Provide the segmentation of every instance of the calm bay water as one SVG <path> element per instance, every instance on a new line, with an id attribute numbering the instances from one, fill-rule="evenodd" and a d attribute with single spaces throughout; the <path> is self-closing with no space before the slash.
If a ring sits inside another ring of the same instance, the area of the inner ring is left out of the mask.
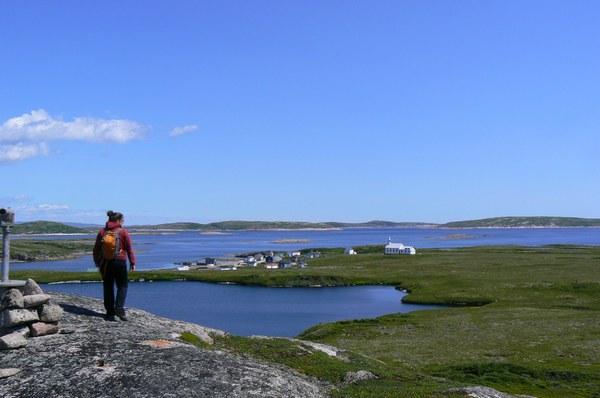
<path id="1" fill-rule="evenodd" d="M 403 304 L 400 300 L 404 293 L 387 286 L 369 286 L 326 288 L 267 288 L 209 284 L 197 282 L 135 282 L 130 284 L 127 305 L 143 309 L 158 315 L 204 325 L 240 335 L 294 336 L 311 326 L 321 323 L 347 319 L 370 318 L 390 313 L 405 312 L 436 307 Z M 367 244 L 386 244 L 388 239 L 416 247 L 417 251 L 421 248 L 444 248 L 489 245 L 514 245 L 537 246 L 551 244 L 600 245 L 600 228 L 520 229 L 472 229 L 450 230 L 419 228 L 382 228 L 378 229 L 350 229 L 326 231 L 235 231 L 223 234 L 208 235 L 197 232 L 180 232 L 165 234 L 133 234 L 133 240 L 136 251 L 138 270 L 173 268 L 175 262 L 198 260 L 205 257 L 221 257 L 250 252 L 267 251 L 286 251 L 307 248 L 334 247 L 348 247 Z M 78 259 L 66 261 L 26 263 L 10 263 L 11 270 L 32 269 L 83 271 L 94 266 L 90 255 Z M 101 298 L 101 284 L 46 284 L 44 290 L 65 292 L 84 296 Z M 277 243 L 282 240 L 302 240 L 295 243 Z M 74 236 L 64 236 L 60 239 L 72 239 Z M 52 236 L 43 239 L 55 239 L 60 237 Z"/>
<path id="2" fill-rule="evenodd" d="M 190 231 L 165 234 L 133 234 L 133 240 L 136 251 L 138 270 L 174 268 L 174 262 L 193 261 L 206 257 L 220 257 L 256 251 L 287 251 L 308 248 L 331 247 L 347 247 L 368 244 L 386 244 L 389 236 L 393 241 L 420 248 L 443 248 L 488 245 L 515 245 L 535 246 L 551 244 L 567 244 L 600 245 L 600 228 L 531 228 L 509 229 L 455 229 L 451 230 L 424 228 L 357 228 L 351 229 L 319 231 L 232 231 L 224 234 L 210 235 Z M 11 263 L 11 270 L 36 269 L 82 271 L 94 266 L 90 255 L 75 260 L 27 263 Z M 275 243 L 282 240 L 303 240 L 296 243 Z M 63 236 L 59 238 L 70 239 L 73 236 Z M 55 239 L 60 237 L 52 236 L 44 239 Z"/>
<path id="3" fill-rule="evenodd" d="M 223 330 L 238 335 L 265 335 L 291 337 L 319 323 L 350 319 L 371 318 L 387 314 L 425 309 L 441 308 L 434 306 L 403 304 L 400 300 L 406 294 L 389 286 L 364 286 L 309 288 L 278 288 L 252 287 L 237 285 L 222 285 L 197 282 L 132 282 L 129 286 L 127 306 L 143 309 L 157 315 L 194 323 Z M 55 291 L 102 299 L 102 285 L 98 283 L 41 285 L 45 291 Z"/>

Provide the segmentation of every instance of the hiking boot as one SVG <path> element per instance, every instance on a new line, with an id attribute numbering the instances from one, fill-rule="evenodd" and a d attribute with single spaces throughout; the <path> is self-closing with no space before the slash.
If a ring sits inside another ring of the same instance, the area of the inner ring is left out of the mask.
<path id="1" fill-rule="evenodd" d="M 118 318 L 122 321 L 128 321 L 128 319 L 125 314 L 121 315 L 118 315 Z"/>
<path id="2" fill-rule="evenodd" d="M 107 321 L 116 322 L 116 319 L 114 315 L 111 315 L 108 314 L 104 315 L 104 320 Z"/>

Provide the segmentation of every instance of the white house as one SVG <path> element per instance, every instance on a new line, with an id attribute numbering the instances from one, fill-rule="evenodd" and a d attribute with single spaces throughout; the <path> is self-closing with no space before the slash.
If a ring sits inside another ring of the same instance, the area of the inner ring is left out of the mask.
<path id="1" fill-rule="evenodd" d="M 352 255 L 357 254 L 355 250 L 352 248 L 346 248 L 344 253 L 347 255 Z"/>
<path id="2" fill-rule="evenodd" d="M 401 243 L 392 243 L 391 238 L 389 238 L 388 243 L 385 247 L 385 254 L 407 254 L 412 255 L 416 254 L 416 251 L 414 247 L 410 246 L 406 246 Z"/>
<path id="3" fill-rule="evenodd" d="M 322 255 L 321 254 L 320 252 L 310 252 L 303 255 L 305 256 L 303 257 L 311 259 L 314 258 L 318 258 Z"/>

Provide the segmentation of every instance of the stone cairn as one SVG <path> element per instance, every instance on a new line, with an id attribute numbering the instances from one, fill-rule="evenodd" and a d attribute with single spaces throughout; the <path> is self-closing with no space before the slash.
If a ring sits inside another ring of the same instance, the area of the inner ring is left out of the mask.
<path id="1" fill-rule="evenodd" d="M 0 350 L 4 350 L 21 348 L 27 346 L 27 337 L 35 337 L 58 333 L 59 329 L 58 323 L 63 314 L 63 310 L 60 306 L 50 302 L 52 296 L 46 295 L 33 279 L 28 279 L 23 289 L 12 288 L 5 290 L 0 299 Z"/>

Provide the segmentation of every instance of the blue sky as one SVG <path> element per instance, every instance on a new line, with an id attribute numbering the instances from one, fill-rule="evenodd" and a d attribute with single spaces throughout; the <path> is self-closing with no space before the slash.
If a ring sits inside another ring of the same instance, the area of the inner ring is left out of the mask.
<path id="1" fill-rule="evenodd" d="M 19 221 L 40 220 L 102 223 L 108 209 L 124 212 L 129 224 L 181 221 L 207 222 L 229 220 L 367 221 L 372 220 L 442 222 L 500 216 L 550 215 L 600 218 L 600 54 L 599 1 L 384 1 L 323 0 L 215 1 L 0 1 L 0 171 L 3 180 L 0 207 L 12 206 Z"/>

